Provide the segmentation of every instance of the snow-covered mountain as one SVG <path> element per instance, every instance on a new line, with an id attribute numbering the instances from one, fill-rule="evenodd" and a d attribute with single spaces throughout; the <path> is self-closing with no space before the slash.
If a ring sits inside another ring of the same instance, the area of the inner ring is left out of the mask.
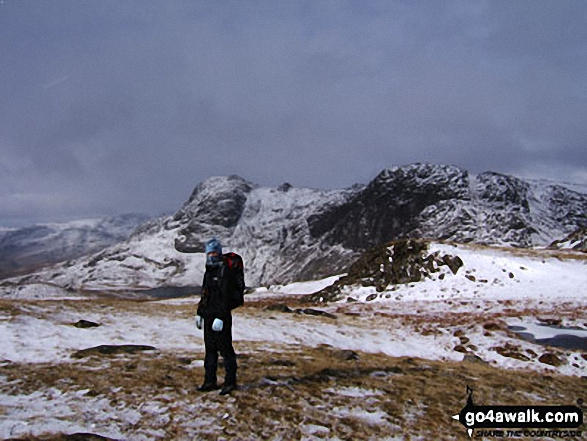
<path id="1" fill-rule="evenodd" d="M 0 278 L 5 278 L 16 274 L 29 272 L 42 266 L 76 258 L 95 252 L 127 239 L 136 228 L 148 219 L 146 215 L 132 214 L 118 216 L 102 219 L 81 220 L 64 223 L 55 223 L 39 224 L 26 227 L 0 230 Z"/>
<path id="2" fill-rule="evenodd" d="M 352 249 L 368 248 L 396 238 L 414 238 L 423 237 L 484 244 L 498 244 L 521 247 L 549 244 L 553 239 L 564 237 L 579 226 L 587 224 L 587 187 L 582 193 L 560 183 L 545 181 L 527 181 L 511 176 L 488 172 L 475 176 L 458 167 L 416 164 L 382 171 L 366 188 L 344 203 L 309 219 L 311 232 L 314 237 L 323 237 L 331 244 L 340 244 Z"/>
<path id="3" fill-rule="evenodd" d="M 520 247 L 545 246 L 587 224 L 587 190 L 555 182 L 523 180 L 515 177 L 489 172 L 474 176 L 459 167 L 415 164 L 383 170 L 369 185 L 340 190 L 321 190 L 293 187 L 287 183 L 275 188 L 261 187 L 236 176 L 211 178 L 199 184 L 183 207 L 173 216 L 156 219 L 140 227 L 128 240 L 93 255 L 34 274 L 24 279 L 13 279 L 5 283 L 5 289 L 29 289 L 24 284 L 50 283 L 55 287 L 76 290 L 116 290 L 143 289 L 169 285 L 186 286 L 200 284 L 204 266 L 203 243 L 212 236 L 217 236 L 227 249 L 240 253 L 245 260 L 247 285 L 254 286 L 313 279 L 341 272 L 365 250 L 397 238 L 422 237 Z"/>

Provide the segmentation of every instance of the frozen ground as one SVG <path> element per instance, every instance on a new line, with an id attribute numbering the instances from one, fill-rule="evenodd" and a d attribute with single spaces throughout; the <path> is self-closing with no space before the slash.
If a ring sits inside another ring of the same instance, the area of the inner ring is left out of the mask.
<path id="1" fill-rule="evenodd" d="M 261 288 L 246 297 L 246 306 L 234 312 L 234 339 L 239 359 L 241 389 L 228 398 L 195 393 L 195 388 L 202 380 L 203 340 L 193 321 L 197 297 L 147 302 L 106 299 L 61 299 L 55 290 L 20 293 L 0 301 L 0 438 L 47 437 L 52 434 L 89 432 L 115 439 L 265 438 L 270 439 L 429 439 L 432 430 L 423 420 L 450 431 L 443 439 L 461 439 L 462 426 L 450 423 L 450 408 L 446 410 L 446 422 L 430 403 L 444 403 L 457 413 L 464 403 L 466 383 L 479 388 L 493 404 L 511 404 L 514 399 L 530 404 L 574 404 L 577 384 L 586 390 L 587 350 L 548 347 L 523 339 L 508 327 L 532 334 L 538 339 L 564 334 L 587 338 L 587 261 L 583 255 L 540 251 L 518 251 L 437 244 L 433 250 L 460 256 L 465 264 L 456 275 L 440 272 L 422 282 L 395 287 L 379 293 L 372 288 L 349 287 L 345 298 L 338 303 L 308 305 L 301 302 L 300 295 L 317 291 L 335 280 L 300 283 L 284 287 Z M 74 352 L 101 345 L 130 345 L 152 345 L 156 351 L 72 359 Z M 519 390 L 506 393 L 490 384 L 506 379 Z M 84 330 L 72 326 L 81 319 L 94 322 L 101 326 Z M 524 372 L 525 384 L 516 372 Z M 315 315 L 318 310 L 332 315 Z"/>

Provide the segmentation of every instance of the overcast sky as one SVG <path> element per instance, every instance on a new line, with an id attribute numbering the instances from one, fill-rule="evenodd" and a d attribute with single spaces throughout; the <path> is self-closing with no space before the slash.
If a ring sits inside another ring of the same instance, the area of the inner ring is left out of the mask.
<path id="1" fill-rule="evenodd" d="M 189 196 L 195 185 L 209 176 L 236 174 L 261 185 L 276 186 L 285 181 L 299 187 L 340 188 L 370 181 L 385 167 L 420 162 L 445 163 L 461 166 L 473 173 L 489 170 L 526 177 L 550 178 L 587 184 L 587 2 L 583 0 L 333 1 L 57 0 L 1 0 L 0 5 L 0 226 L 136 212 L 155 214 L 176 211 Z"/>

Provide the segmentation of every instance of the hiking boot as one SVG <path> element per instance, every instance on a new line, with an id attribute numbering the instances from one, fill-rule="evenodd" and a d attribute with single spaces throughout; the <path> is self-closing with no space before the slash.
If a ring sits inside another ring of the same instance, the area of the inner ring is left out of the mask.
<path id="1" fill-rule="evenodd" d="M 205 383 L 197 389 L 200 392 L 207 392 L 219 389 L 219 386 L 215 383 Z"/>
<path id="2" fill-rule="evenodd" d="M 237 389 L 237 385 L 233 383 L 229 384 L 224 384 L 220 392 L 220 395 L 224 395 L 231 394 L 229 393 Z"/>

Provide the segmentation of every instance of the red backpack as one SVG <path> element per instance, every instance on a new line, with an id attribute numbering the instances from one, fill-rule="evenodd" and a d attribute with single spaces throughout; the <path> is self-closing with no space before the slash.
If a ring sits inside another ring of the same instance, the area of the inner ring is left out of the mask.
<path id="1" fill-rule="evenodd" d="M 244 303 L 244 292 L 245 288 L 244 275 L 244 264 L 241 256 L 233 252 L 223 254 L 224 268 L 222 277 L 228 277 L 234 285 L 232 290 L 231 288 L 232 296 L 228 299 L 229 305 L 231 310 L 243 305 Z M 227 275 L 226 271 L 230 272 Z"/>

